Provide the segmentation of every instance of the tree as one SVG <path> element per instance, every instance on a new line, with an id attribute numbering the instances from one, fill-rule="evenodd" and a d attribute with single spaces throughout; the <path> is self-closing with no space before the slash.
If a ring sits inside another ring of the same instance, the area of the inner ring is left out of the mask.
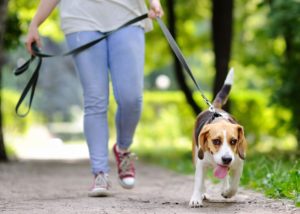
<path id="1" fill-rule="evenodd" d="M 191 90 L 186 82 L 184 72 L 181 65 L 179 61 L 174 53 L 172 53 L 173 55 L 174 66 L 175 70 L 176 78 L 180 88 L 184 94 L 188 103 L 191 107 L 192 108 L 195 115 L 199 114 L 202 110 L 193 97 L 193 91 Z M 175 8 L 175 4 L 174 0 L 167 1 L 168 18 L 168 25 L 170 32 L 176 41 L 176 16 L 174 8 Z"/>
<path id="2" fill-rule="evenodd" d="M 8 0 L 4 0 L 0 2 L 0 89 L 2 88 L 1 86 L 2 81 L 1 76 L 2 74 L 1 69 L 4 63 L 3 44 L 3 40 L 5 29 L 6 14 L 7 10 Z M 8 160 L 7 155 L 5 149 L 3 133 L 2 120 L 2 113 L 1 108 L 2 104 L 1 93 L 0 94 L 0 161 L 6 161 Z"/>
<path id="3" fill-rule="evenodd" d="M 226 0 L 222 1 L 216 0 L 212 0 L 212 41 L 214 49 L 216 74 L 214 80 L 213 94 L 214 98 L 218 92 L 221 88 L 223 84 L 227 74 L 228 70 L 228 66 L 230 58 L 232 35 L 232 22 L 233 4 L 233 0 Z M 197 114 L 202 111 L 198 104 L 194 100 L 192 95 L 193 93 L 186 82 L 184 72 L 179 62 L 174 54 L 173 55 L 174 65 L 177 81 L 181 89 L 185 96 L 187 101 L 192 108 L 195 114 Z M 168 19 L 168 23 L 170 31 L 174 38 L 176 39 L 176 25 L 175 2 L 172 0 L 167 1 Z M 229 106 L 226 104 L 226 108 L 228 111 Z"/>
<path id="4" fill-rule="evenodd" d="M 230 58 L 231 47 L 232 35 L 232 24 L 233 4 L 233 0 L 212 0 L 212 39 L 215 58 L 215 65 L 216 73 L 214 81 L 213 95 L 215 97 L 222 86 L 226 77 L 228 70 L 228 66 Z M 228 103 L 225 108 L 225 109 L 229 110 Z"/>
<path id="5" fill-rule="evenodd" d="M 300 28 L 299 30 L 300 21 L 299 17 L 300 11 L 300 4 L 298 1 L 288 0 L 272 0 L 270 3 L 269 20 L 270 26 L 269 31 L 274 39 L 281 40 L 283 41 L 284 45 L 283 55 L 275 57 L 279 69 L 276 70 L 277 74 L 274 75 L 279 75 L 281 81 L 279 83 L 276 88 L 276 92 L 274 98 L 275 102 L 290 109 L 292 113 L 291 127 L 295 131 L 298 144 L 298 150 L 300 147 L 300 101 L 299 84 L 300 80 L 299 76 L 300 56 Z"/>

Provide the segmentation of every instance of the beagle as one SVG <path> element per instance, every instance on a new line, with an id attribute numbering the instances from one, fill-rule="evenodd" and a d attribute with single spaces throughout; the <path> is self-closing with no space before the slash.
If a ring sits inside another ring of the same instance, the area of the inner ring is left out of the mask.
<path id="1" fill-rule="evenodd" d="M 237 123 L 235 119 L 225 111 L 221 110 L 222 106 L 226 103 L 233 81 L 233 69 L 231 69 L 228 74 L 222 88 L 213 101 L 213 105 L 218 113 L 217 115 L 207 110 L 199 114 L 197 117 L 194 129 L 193 140 L 193 160 L 196 168 L 195 173 L 194 190 L 188 206 L 195 208 L 195 207 L 203 207 L 203 199 L 205 199 L 205 174 L 208 168 L 210 167 L 214 169 L 214 176 L 223 180 L 223 189 L 221 195 L 225 198 L 230 198 L 236 194 L 243 168 L 243 161 L 245 157 L 245 151 L 247 143 L 245 139 L 243 127 Z M 231 175 L 229 180 L 229 171 Z"/>

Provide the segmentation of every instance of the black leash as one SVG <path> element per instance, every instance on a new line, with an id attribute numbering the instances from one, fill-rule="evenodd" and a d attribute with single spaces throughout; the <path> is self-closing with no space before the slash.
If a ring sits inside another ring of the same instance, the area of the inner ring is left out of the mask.
<path id="1" fill-rule="evenodd" d="M 168 42 L 174 53 L 177 57 L 184 69 L 189 75 L 192 80 L 199 91 L 202 97 L 208 106 L 209 107 L 209 111 L 214 113 L 213 115 L 214 119 L 216 117 L 218 117 L 222 115 L 216 111 L 214 107 L 208 99 L 204 94 L 200 87 L 197 83 L 192 72 L 187 63 L 176 42 L 171 34 L 168 29 L 163 22 L 158 16 L 156 19 Z"/>
<path id="2" fill-rule="evenodd" d="M 29 81 L 25 87 L 16 105 L 16 106 L 15 110 L 17 115 L 21 117 L 25 117 L 30 111 L 35 91 L 36 86 L 38 81 L 39 74 L 41 65 L 42 65 L 43 58 L 47 58 L 61 56 L 66 56 L 79 53 L 83 51 L 100 42 L 116 31 L 147 18 L 148 18 L 148 14 L 144 14 L 142 15 L 137 17 L 127 22 L 116 29 L 105 33 L 105 35 L 97 39 L 87 43 L 79 47 L 65 53 L 56 55 L 43 53 L 39 50 L 35 43 L 32 44 L 32 48 L 33 54 L 30 59 L 27 60 L 24 64 L 17 68 L 14 72 L 15 75 L 20 75 L 27 71 L 35 60 L 36 59 L 38 60 L 37 65 Z M 19 109 L 20 107 L 30 90 L 31 90 L 28 107 L 27 111 L 24 113 L 19 113 Z"/>
<path id="3" fill-rule="evenodd" d="M 37 65 L 29 81 L 25 87 L 16 105 L 15 111 L 17 115 L 21 117 L 25 117 L 30 111 L 35 91 L 36 86 L 38 81 L 39 73 L 43 58 L 47 58 L 61 56 L 66 56 L 79 53 L 96 44 L 103 40 L 116 31 L 147 18 L 148 18 L 148 14 L 144 14 L 137 17 L 127 22 L 116 29 L 109 32 L 105 33 L 105 35 L 99 38 L 72 50 L 62 54 L 55 55 L 51 54 L 43 53 L 39 50 L 35 43 L 32 44 L 32 48 L 33 54 L 30 59 L 27 60 L 24 64 L 17 68 L 14 72 L 15 75 L 20 75 L 27 71 L 31 67 L 29 66 L 33 63 L 37 57 L 38 60 Z M 187 72 L 200 92 L 201 96 L 209 107 L 209 111 L 213 112 L 215 117 L 221 116 L 215 109 L 208 99 L 206 97 L 197 83 L 183 55 L 177 45 L 174 39 L 167 28 L 158 16 L 156 19 L 167 40 L 173 51 L 179 60 L 183 67 Z M 31 90 L 28 107 L 27 111 L 23 114 L 19 113 L 19 109 L 30 90 Z"/>

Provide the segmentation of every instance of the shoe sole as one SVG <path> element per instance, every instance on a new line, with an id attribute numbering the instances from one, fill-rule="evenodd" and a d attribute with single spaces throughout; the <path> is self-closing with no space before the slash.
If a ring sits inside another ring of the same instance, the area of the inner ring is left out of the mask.
<path id="1" fill-rule="evenodd" d="M 110 195 L 110 192 L 106 189 L 98 188 L 100 189 L 95 189 L 92 191 L 88 192 L 88 196 L 91 197 L 105 197 Z"/>
<path id="2" fill-rule="evenodd" d="M 134 184 L 132 185 L 127 185 L 123 182 L 122 181 L 121 179 L 118 179 L 119 183 L 123 188 L 128 189 L 133 189 L 135 185 Z"/>

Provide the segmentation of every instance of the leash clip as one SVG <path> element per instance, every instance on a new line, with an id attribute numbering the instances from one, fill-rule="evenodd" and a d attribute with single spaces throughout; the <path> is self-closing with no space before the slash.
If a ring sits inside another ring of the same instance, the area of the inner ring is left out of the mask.
<path id="1" fill-rule="evenodd" d="M 210 105 L 209 109 L 208 110 L 213 113 L 212 119 L 214 119 L 218 117 L 224 117 L 224 115 L 220 112 L 216 111 L 216 110 L 213 105 Z"/>
<path id="2" fill-rule="evenodd" d="M 210 105 L 208 110 L 213 113 L 217 113 L 216 112 L 215 108 L 211 105 Z"/>

